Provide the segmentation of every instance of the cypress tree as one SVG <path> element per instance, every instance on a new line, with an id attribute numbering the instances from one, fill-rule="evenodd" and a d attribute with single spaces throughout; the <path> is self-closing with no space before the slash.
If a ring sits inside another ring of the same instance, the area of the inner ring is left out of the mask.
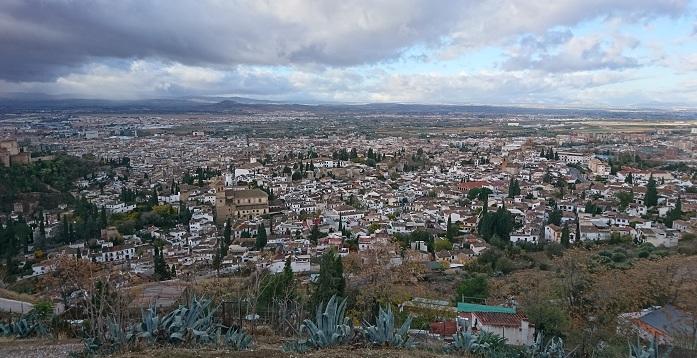
<path id="1" fill-rule="evenodd" d="M 343 276 L 343 266 L 340 255 L 339 257 L 334 250 L 330 250 L 322 255 L 320 263 L 320 271 L 318 279 L 313 292 L 312 303 L 314 307 L 323 302 L 327 302 L 333 294 L 335 295 L 343 297 L 345 289 L 345 280 Z"/>
<path id="2" fill-rule="evenodd" d="M 263 222 L 262 222 L 259 227 L 257 233 L 255 245 L 256 248 L 261 250 L 262 249 L 266 246 L 267 242 L 267 235 L 265 227 Z"/>
<path id="3" fill-rule="evenodd" d="M 311 242 L 312 243 L 316 245 L 320 236 L 320 231 L 317 224 L 314 224 L 312 227 L 309 238 Z"/>
<path id="4" fill-rule="evenodd" d="M 446 237 L 448 241 L 452 242 L 454 237 L 453 229 L 452 224 L 451 215 L 448 216 L 446 231 Z"/>
<path id="5" fill-rule="evenodd" d="M 561 243 L 564 247 L 568 248 L 570 243 L 570 231 L 568 227 L 569 226 L 565 224 L 562 230 L 561 235 Z"/>
<path id="6" fill-rule="evenodd" d="M 656 182 L 652 174 L 651 174 L 648 182 L 646 188 L 645 201 L 645 205 L 648 207 L 652 207 L 657 205 L 658 196 L 657 191 Z"/>

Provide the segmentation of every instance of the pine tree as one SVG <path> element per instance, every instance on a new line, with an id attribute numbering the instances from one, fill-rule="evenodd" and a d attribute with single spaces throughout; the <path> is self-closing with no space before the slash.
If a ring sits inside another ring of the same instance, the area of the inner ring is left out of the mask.
<path id="1" fill-rule="evenodd" d="M 177 276 L 176 269 L 174 264 L 172 264 L 171 267 L 171 272 L 170 274 L 171 278 L 175 278 Z"/>
<path id="2" fill-rule="evenodd" d="M 652 174 L 651 174 L 648 182 L 646 188 L 645 200 L 645 205 L 648 207 L 653 207 L 657 205 L 658 197 L 656 183 L 655 179 L 654 179 Z"/>

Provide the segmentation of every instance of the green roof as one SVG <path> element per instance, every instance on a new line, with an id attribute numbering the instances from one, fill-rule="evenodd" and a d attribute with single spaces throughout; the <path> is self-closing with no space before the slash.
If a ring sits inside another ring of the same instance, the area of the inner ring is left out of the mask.
<path id="1" fill-rule="evenodd" d="M 457 304 L 457 312 L 481 312 L 504 313 L 515 314 L 517 310 L 513 307 L 496 306 L 484 305 L 468 303 L 461 302 Z"/>

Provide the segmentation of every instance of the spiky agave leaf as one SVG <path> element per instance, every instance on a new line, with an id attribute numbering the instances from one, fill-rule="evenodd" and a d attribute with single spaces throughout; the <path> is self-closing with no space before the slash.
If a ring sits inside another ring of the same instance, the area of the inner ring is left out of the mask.
<path id="1" fill-rule="evenodd" d="M 668 348 L 665 352 L 659 354 L 659 348 L 657 344 L 655 339 L 650 341 L 648 346 L 644 347 L 641 343 L 640 339 L 637 335 L 637 340 L 636 344 L 629 344 L 630 351 L 629 358 L 666 358 L 670 356 L 672 349 Z"/>
<path id="2" fill-rule="evenodd" d="M 227 332 L 223 338 L 223 343 L 227 346 L 236 350 L 245 350 L 249 348 L 253 338 L 241 329 L 234 329 L 230 328 Z"/>
<path id="3" fill-rule="evenodd" d="M 410 328 L 412 317 L 408 317 L 399 329 L 395 331 L 394 319 L 394 315 L 391 310 L 391 307 L 388 306 L 386 311 L 381 306 L 374 326 L 364 321 L 364 334 L 372 344 L 390 346 L 403 348 L 412 347 L 413 343 L 407 333 Z"/>
<path id="4" fill-rule="evenodd" d="M 344 299 L 339 302 L 337 296 L 333 295 L 326 305 L 320 304 L 316 309 L 314 322 L 308 319 L 304 320 L 302 330 L 307 331 L 309 335 L 308 343 L 314 347 L 321 348 L 347 343 L 352 337 L 352 331 L 350 319 L 345 317 L 346 299 Z"/>
<path id="5" fill-rule="evenodd" d="M 477 337 L 470 333 L 466 332 L 457 332 L 453 337 L 453 341 L 451 345 L 451 349 L 453 350 L 471 353 L 475 353 L 479 351 L 480 347 L 478 342 Z"/>

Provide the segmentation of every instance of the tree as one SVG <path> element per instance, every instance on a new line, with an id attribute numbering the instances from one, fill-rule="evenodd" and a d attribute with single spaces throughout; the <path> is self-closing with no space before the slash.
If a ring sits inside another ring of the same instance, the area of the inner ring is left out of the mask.
<path id="1" fill-rule="evenodd" d="M 315 223 L 312 227 L 309 238 L 311 243 L 315 244 L 316 245 L 321 234 L 319 228 L 317 224 Z"/>
<path id="2" fill-rule="evenodd" d="M 496 212 L 490 213 L 487 211 L 483 211 L 478 227 L 479 233 L 485 240 L 489 241 L 494 235 L 505 242 L 508 242 L 510 238 L 510 234 L 513 229 L 513 219 L 511 213 L 506 208 L 502 206 Z"/>
<path id="3" fill-rule="evenodd" d="M 561 211 L 558 207 L 556 203 L 555 202 L 552 212 L 549 214 L 548 221 L 549 224 L 553 224 L 558 226 L 561 225 L 562 216 L 562 212 Z"/>
<path id="4" fill-rule="evenodd" d="M 651 174 L 648 182 L 646 188 L 645 200 L 645 205 L 648 207 L 652 207 L 656 206 L 658 201 L 658 197 L 656 183 L 655 179 L 653 178 L 653 174 Z"/>
<path id="5" fill-rule="evenodd" d="M 471 200 L 475 199 L 475 198 L 481 201 L 486 204 L 488 200 L 489 195 L 493 193 L 492 192 L 489 188 L 474 188 L 469 191 L 468 190 L 467 198 Z"/>
<path id="6" fill-rule="evenodd" d="M 108 224 L 108 219 L 106 210 L 104 206 L 102 206 L 100 214 L 100 228 L 106 228 Z"/>
<path id="7" fill-rule="evenodd" d="M 153 261 L 154 271 L 154 278 L 159 281 L 162 281 L 171 279 L 171 269 L 168 267 L 163 255 L 163 250 L 155 244 L 154 249 Z"/>
<path id="8" fill-rule="evenodd" d="M 222 254 L 222 240 L 218 240 L 218 246 L 214 255 L 212 265 L 218 275 L 221 267 L 223 257 Z"/>
<path id="9" fill-rule="evenodd" d="M 508 196 L 509 198 L 513 198 L 521 194 L 520 185 L 518 180 L 513 178 L 512 178 L 509 184 L 508 192 Z"/>
<path id="10" fill-rule="evenodd" d="M 631 172 L 625 177 L 625 183 L 632 184 L 633 184 L 633 176 Z"/>
<path id="11" fill-rule="evenodd" d="M 64 243 L 68 243 L 70 239 L 70 225 L 69 223 L 66 215 L 64 215 L 63 218 L 62 222 L 61 241 Z"/>
<path id="12" fill-rule="evenodd" d="M 450 241 L 442 239 L 438 239 L 434 241 L 434 249 L 433 247 L 434 252 L 438 252 L 444 250 L 451 250 L 453 246 L 453 245 Z"/>
<path id="13" fill-rule="evenodd" d="M 312 295 L 312 303 L 313 307 L 317 307 L 320 303 L 328 301 L 332 295 L 336 295 L 342 297 L 344 296 L 345 284 L 345 280 L 343 276 L 343 265 L 340 256 L 332 249 L 323 254 L 320 261 L 320 269 L 319 276 Z"/>
<path id="14" fill-rule="evenodd" d="M 291 257 L 288 256 L 285 262 L 283 271 L 279 273 L 268 275 L 263 278 L 257 302 L 257 305 L 263 307 L 270 307 L 276 299 L 291 301 L 295 298 L 295 285 L 294 274 L 291 267 Z"/>
<path id="15" fill-rule="evenodd" d="M 674 208 L 667 213 L 664 221 L 666 226 L 672 228 L 673 224 L 674 221 L 680 219 L 682 215 L 682 210 L 681 199 L 682 198 L 678 197 Z"/>
<path id="16" fill-rule="evenodd" d="M 485 275 L 477 275 L 464 279 L 456 288 L 457 297 L 455 298 L 457 302 L 463 302 L 482 303 L 488 296 L 488 282 Z"/>
<path id="17" fill-rule="evenodd" d="M 455 230 L 452 224 L 451 217 L 451 215 L 448 216 L 446 232 L 446 237 L 449 242 L 452 242 L 454 237 L 454 232 Z"/>
<path id="18" fill-rule="evenodd" d="M 156 206 L 158 203 L 159 202 L 158 197 L 158 193 L 157 188 L 154 188 L 152 193 L 148 201 L 149 206 L 152 207 Z"/>
<path id="19" fill-rule="evenodd" d="M 255 243 L 255 247 L 260 250 L 264 248 L 266 246 L 267 242 L 267 235 L 265 227 L 263 222 L 259 225 L 258 229 Z"/>
<path id="20" fill-rule="evenodd" d="M 568 225 L 566 223 L 562 229 L 561 236 L 561 244 L 566 248 L 568 248 L 570 243 L 570 231 Z"/>
<path id="21" fill-rule="evenodd" d="M 231 243 L 231 222 L 229 217 L 225 222 L 225 226 L 223 232 L 223 244 L 229 246 Z"/>
<path id="22" fill-rule="evenodd" d="M 629 204 L 633 201 L 634 196 L 633 192 L 626 192 L 622 191 L 616 193 L 616 198 L 618 199 L 619 203 L 619 209 L 621 210 L 625 210 Z"/>
<path id="23" fill-rule="evenodd" d="M 294 181 L 295 181 L 299 180 L 303 178 L 303 174 L 299 171 L 295 171 L 292 175 L 291 179 Z"/>

